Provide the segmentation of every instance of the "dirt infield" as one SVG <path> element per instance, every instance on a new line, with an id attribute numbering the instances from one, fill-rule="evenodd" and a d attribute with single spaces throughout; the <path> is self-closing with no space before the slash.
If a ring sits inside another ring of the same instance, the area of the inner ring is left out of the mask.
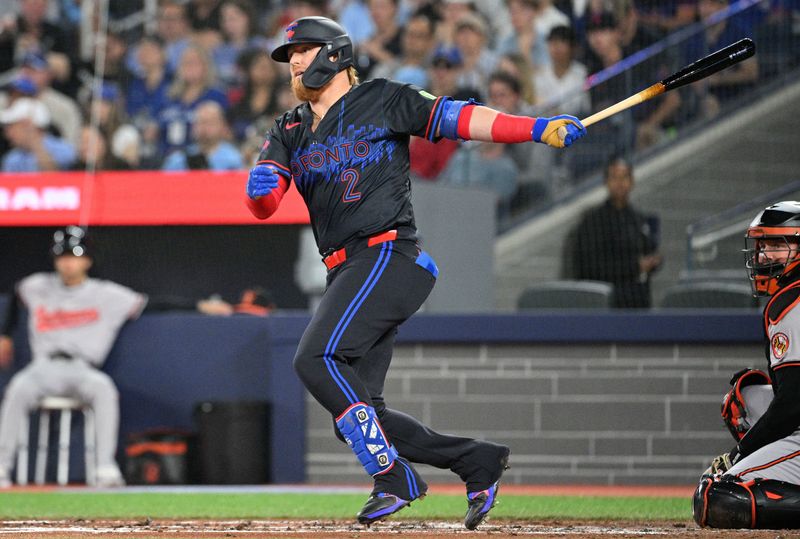
<path id="1" fill-rule="evenodd" d="M 429 539 L 435 537 L 456 537 L 460 539 L 496 537 L 544 537 L 582 539 L 625 539 L 641 537 L 660 537 L 684 539 L 719 539 L 736 538 L 759 539 L 800 539 L 800 531 L 734 530 L 711 530 L 698 528 L 693 522 L 657 521 L 642 522 L 574 520 L 489 520 L 473 532 L 466 530 L 459 521 L 421 521 L 397 518 L 367 528 L 352 521 L 336 520 L 232 520 L 97 520 L 81 519 L 59 520 L 0 520 L 0 539 L 20 538 L 25 539 L 123 538 L 150 539 L 243 538 L 287 538 L 412 539 Z M 556 486 L 504 485 L 504 493 L 520 495 L 678 496 L 691 497 L 693 487 L 665 486 L 656 487 Z M 432 485 L 431 492 L 443 494 L 462 494 L 463 485 Z M 82 490 L 86 488 L 16 487 L 14 492 Z M 327 487 L 270 487 L 301 490 L 325 491 Z M 352 488 L 363 490 L 364 486 Z M 136 490 L 128 486 L 127 491 Z"/>
<path id="2" fill-rule="evenodd" d="M 376 524 L 369 528 L 349 522 L 335 521 L 259 520 L 199 521 L 94 521 L 72 520 L 68 521 L 0 521 L 0 538 L 17 538 L 70 539 L 80 537 L 104 538 L 108 537 L 153 538 L 259 538 L 317 538 L 321 537 L 363 539 L 403 538 L 410 539 L 441 537 L 475 538 L 482 537 L 524 537 L 528 536 L 585 539 L 625 539 L 641 537 L 662 537 L 696 539 L 714 538 L 783 539 L 800 536 L 800 532 L 732 530 L 701 530 L 691 523 L 578 522 L 571 521 L 486 523 L 474 532 L 467 531 L 457 522 L 429 522 L 397 521 Z"/>

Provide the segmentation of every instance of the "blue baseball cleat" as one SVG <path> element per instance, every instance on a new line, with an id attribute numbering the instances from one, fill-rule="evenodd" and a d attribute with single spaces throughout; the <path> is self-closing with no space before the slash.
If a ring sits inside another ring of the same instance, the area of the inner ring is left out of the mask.
<path id="1" fill-rule="evenodd" d="M 478 492 L 468 493 L 468 507 L 464 522 L 465 527 L 470 530 L 474 530 L 485 518 L 491 509 L 496 505 L 497 495 L 499 488 L 499 482 L 495 482 L 490 488 Z"/>
<path id="2" fill-rule="evenodd" d="M 489 512 L 497 504 L 497 496 L 499 489 L 499 481 L 504 471 L 509 468 L 508 463 L 510 452 L 509 448 L 504 446 L 500 446 L 499 460 L 497 462 L 498 467 L 493 477 L 494 483 L 486 489 L 467 493 L 468 506 L 464 521 L 466 529 L 473 530 L 484 521 Z"/>
<path id="3" fill-rule="evenodd" d="M 385 493 L 371 494 L 367 501 L 357 516 L 358 523 L 369 525 L 386 517 L 410 505 L 410 501 L 403 499 L 391 494 Z"/>
<path id="4" fill-rule="evenodd" d="M 361 510 L 357 515 L 358 522 L 368 526 L 393 514 L 410 505 L 412 501 L 424 498 L 427 491 L 427 485 L 406 460 L 399 457 L 395 461 L 394 465 L 387 473 L 375 476 L 376 482 L 372 493 Z M 394 494 L 388 491 L 400 493 Z"/>

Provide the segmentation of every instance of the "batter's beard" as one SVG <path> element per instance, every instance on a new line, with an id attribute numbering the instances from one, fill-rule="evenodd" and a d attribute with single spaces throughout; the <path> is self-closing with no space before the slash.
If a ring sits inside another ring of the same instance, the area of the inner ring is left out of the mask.
<path id="1" fill-rule="evenodd" d="M 302 83 L 302 77 L 293 77 L 291 81 L 291 85 L 293 93 L 298 100 L 302 102 L 314 102 L 318 100 L 325 88 L 330 83 L 326 83 L 323 87 L 316 89 L 309 88 Z"/>

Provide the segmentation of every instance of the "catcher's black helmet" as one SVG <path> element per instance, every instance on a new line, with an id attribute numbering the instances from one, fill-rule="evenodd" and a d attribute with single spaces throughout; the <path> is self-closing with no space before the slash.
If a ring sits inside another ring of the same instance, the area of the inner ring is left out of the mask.
<path id="1" fill-rule="evenodd" d="M 69 226 L 62 230 L 57 230 L 54 234 L 51 252 L 54 257 L 65 255 L 80 256 L 91 256 L 87 243 L 86 230 L 78 226 Z"/>
<path id="2" fill-rule="evenodd" d="M 280 62 L 289 63 L 288 49 L 292 45 L 305 43 L 322 45 L 322 49 L 303 74 L 302 81 L 305 86 L 314 89 L 320 88 L 330 81 L 336 73 L 353 65 L 353 48 L 351 39 L 343 27 L 329 18 L 318 16 L 311 16 L 298 19 L 289 24 L 285 29 L 286 37 L 285 43 L 274 49 L 271 54 L 273 60 Z M 328 60 L 330 56 L 337 56 L 335 61 Z"/>
<path id="3" fill-rule="evenodd" d="M 782 278 L 800 266 L 800 201 L 782 201 L 768 207 L 759 213 L 751 223 L 745 237 L 745 253 L 746 265 L 753 289 L 755 295 L 761 296 L 772 295 L 787 283 Z M 783 253 L 787 256 L 775 256 L 774 253 Z"/>

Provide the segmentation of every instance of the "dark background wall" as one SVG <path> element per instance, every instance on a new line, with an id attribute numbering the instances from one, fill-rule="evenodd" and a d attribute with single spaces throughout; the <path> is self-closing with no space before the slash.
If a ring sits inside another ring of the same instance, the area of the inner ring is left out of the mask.
<path id="1" fill-rule="evenodd" d="M 205 402 L 220 403 L 267 402 L 269 406 L 268 424 L 264 425 L 268 445 L 261 448 L 268 462 L 269 479 L 273 482 L 291 483 L 304 481 L 304 390 L 292 367 L 292 360 L 297 343 L 308 319 L 306 315 L 263 317 L 244 315 L 217 317 L 193 313 L 156 313 L 146 315 L 124 326 L 103 368 L 112 378 L 120 391 L 120 443 L 118 457 L 124 465 L 124 448 L 131 435 L 155 429 L 174 429 L 196 433 L 200 427 L 197 414 L 198 406 Z M 12 377 L 31 362 L 25 317 L 15 331 L 15 357 L 11 370 L 0 370 L 0 396 Z M 71 450 L 70 478 L 74 481 L 83 481 L 82 453 Z M 229 448 L 228 455 L 241 455 L 246 441 L 235 436 L 216 442 Z M 82 429 L 72 431 L 72 447 L 82 448 Z M 52 477 L 56 444 L 51 443 L 49 463 Z M 4 312 L 8 298 L 0 295 L 0 313 Z M 226 436 L 219 428 L 214 436 Z M 31 440 L 36 440 L 34 424 Z"/>
<path id="2" fill-rule="evenodd" d="M 416 315 L 401 327 L 386 387 L 387 401 L 392 407 L 418 417 L 436 430 L 494 440 L 511 445 L 515 461 L 505 480 L 513 483 L 692 484 L 712 457 L 730 448 L 733 442 L 719 417 L 719 403 L 732 373 L 745 366 L 765 367 L 759 314 L 752 311 L 688 311 L 618 312 L 605 314 L 544 312 L 513 315 Z M 121 396 L 121 437 L 153 427 L 195 429 L 193 414 L 198 402 L 266 400 L 271 404 L 271 481 L 276 482 L 359 482 L 367 478 L 349 449 L 334 437 L 330 416 L 303 389 L 292 368 L 292 357 L 309 318 L 307 314 L 281 312 L 266 318 L 246 316 L 210 317 L 192 313 L 148 314 L 124 328 L 104 368 L 118 384 Z M 18 353 L 13 371 L 0 371 L 0 392 L 13 374 L 28 362 L 24 326 L 17 330 Z M 457 481 L 456 475 L 425 467 L 422 472 L 431 482 Z M 77 430 L 72 441 L 80 446 Z"/>
<path id="3" fill-rule="evenodd" d="M 244 287 L 261 286 L 271 290 L 279 308 L 305 308 L 308 302 L 294 282 L 294 264 L 297 258 L 299 226 L 137 226 L 91 227 L 90 232 L 95 252 L 95 266 L 92 271 L 93 276 L 112 280 L 155 297 L 177 296 L 182 298 L 199 299 L 215 293 L 230 301 L 237 299 Z M 55 227 L 9 227 L 0 229 L 0 292 L 8 292 L 16 281 L 33 272 L 53 270 L 49 252 Z"/>

